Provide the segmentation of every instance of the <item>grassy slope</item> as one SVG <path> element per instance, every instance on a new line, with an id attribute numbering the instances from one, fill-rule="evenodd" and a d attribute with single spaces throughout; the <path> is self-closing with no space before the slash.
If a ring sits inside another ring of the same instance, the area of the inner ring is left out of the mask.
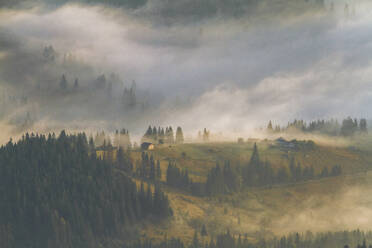
<path id="1" fill-rule="evenodd" d="M 217 161 L 223 164 L 225 160 L 229 160 L 233 166 L 238 165 L 244 165 L 248 163 L 252 152 L 253 144 L 251 141 L 243 144 L 231 143 L 226 143 L 188 144 L 167 146 L 169 145 L 158 146 L 155 150 L 150 152 L 155 158 L 160 160 L 163 172 L 165 172 L 168 164 L 168 160 L 176 161 L 177 165 L 182 168 L 188 168 L 190 174 L 195 181 L 204 181 L 207 174 L 211 167 L 215 166 Z M 341 165 L 345 173 L 353 173 L 364 170 L 369 168 L 369 162 L 372 162 L 372 153 L 354 148 L 330 146 L 321 146 L 317 145 L 314 150 L 286 151 L 277 146 L 273 146 L 271 141 L 261 141 L 257 143 L 261 160 L 266 160 L 270 162 L 274 168 L 278 168 L 282 166 L 288 166 L 289 158 L 294 156 L 296 161 L 301 163 L 302 166 L 308 166 L 312 165 L 318 173 L 324 166 L 332 167 L 334 165 Z M 133 152 L 134 160 L 139 160 L 140 156 L 140 152 Z"/>
<path id="2" fill-rule="evenodd" d="M 194 230 L 200 230 L 202 223 L 206 224 L 210 238 L 229 229 L 233 234 L 247 233 L 252 241 L 261 235 L 282 234 L 292 232 L 321 231 L 355 229 L 359 228 L 369 230 L 372 217 L 372 201 L 368 196 L 365 200 L 362 196 L 372 194 L 372 173 L 343 177 L 331 178 L 294 185 L 279 186 L 272 188 L 247 190 L 243 192 L 218 198 L 204 198 L 194 197 L 169 188 L 165 189 L 170 199 L 175 215 L 168 221 L 157 225 L 143 224 L 142 229 L 142 235 L 159 240 L 165 236 L 172 237 L 180 237 L 186 241 L 191 241 Z"/>
<path id="3" fill-rule="evenodd" d="M 317 146 L 314 150 L 308 151 L 303 150 L 289 153 L 271 145 L 270 141 L 260 141 L 258 145 L 261 158 L 269 160 L 276 169 L 280 166 L 288 165 L 288 157 L 293 155 L 303 165 L 313 165 L 318 172 L 324 166 L 341 165 L 346 173 L 355 175 L 324 179 L 293 185 L 279 186 L 268 188 L 246 190 L 243 192 L 217 198 L 206 198 L 194 197 L 172 188 L 165 188 L 174 211 L 174 216 L 171 220 L 155 226 L 148 224 L 142 226 L 144 236 L 158 239 L 163 238 L 166 233 L 168 237 L 175 236 L 180 237 L 189 242 L 195 229 L 200 230 L 201 224 L 205 223 L 210 234 L 208 238 L 229 229 L 234 233 L 249 233 L 251 238 L 272 232 L 278 234 L 294 231 L 305 231 L 309 229 L 316 231 L 325 231 L 329 229 L 363 228 L 365 223 L 356 221 L 357 218 L 348 219 L 348 216 L 341 219 L 334 215 L 334 206 L 329 203 L 345 206 L 349 206 L 351 202 L 367 208 L 372 207 L 372 203 L 363 201 L 359 198 L 353 199 L 346 198 L 348 190 L 357 188 L 359 193 L 361 185 L 367 185 L 372 177 L 369 173 L 363 173 L 368 167 L 369 161 L 372 161 L 372 156 L 369 152 L 353 148 L 322 146 Z M 160 159 L 163 172 L 163 181 L 168 159 L 176 160 L 178 165 L 183 168 L 188 168 L 194 180 L 203 181 L 209 169 L 218 161 L 230 160 L 233 165 L 248 163 L 252 150 L 253 143 L 240 144 L 234 143 L 216 143 L 212 144 L 188 144 L 173 146 L 160 146 L 151 152 L 156 159 Z M 139 158 L 141 152 L 134 152 L 133 156 L 135 160 Z M 352 204 L 351 209 L 356 208 Z"/>

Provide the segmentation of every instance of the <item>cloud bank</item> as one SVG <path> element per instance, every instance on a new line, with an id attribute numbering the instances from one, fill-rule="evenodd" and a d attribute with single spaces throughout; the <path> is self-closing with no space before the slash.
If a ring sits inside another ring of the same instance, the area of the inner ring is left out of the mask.
<path id="1" fill-rule="evenodd" d="M 82 126 L 94 127 L 101 126 L 113 128 L 126 126 L 139 134 L 148 124 L 165 125 L 182 125 L 184 129 L 193 133 L 204 126 L 213 130 L 248 135 L 256 127 L 271 119 L 284 124 L 288 119 L 299 118 L 308 119 L 353 116 L 371 118 L 371 63 L 372 19 L 369 14 L 372 5 L 366 1 L 349 1 L 346 8 L 345 2 L 332 3 L 327 1 L 321 6 L 311 1 L 242 1 L 238 2 L 208 1 L 201 7 L 193 0 L 175 1 L 150 0 L 134 7 L 124 5 L 119 8 L 97 2 L 92 3 L 71 1 L 56 2 L 53 6 L 42 1 L 21 1 L 16 5 L 0 9 L 0 81 L 4 94 L 20 98 L 27 95 L 27 104 L 22 105 L 22 112 L 32 112 L 36 121 L 68 124 L 80 122 Z M 122 107 L 124 86 L 129 88 L 134 79 L 137 84 L 137 106 L 134 110 Z M 71 89 L 75 78 L 79 79 L 80 90 L 76 92 L 60 92 L 59 81 L 64 73 Z M 45 57 L 44 47 L 53 46 L 55 58 Z M 106 80 L 102 89 L 97 89 L 97 78 L 104 73 Z M 14 119 L 14 107 L 2 116 L 5 120 Z"/>

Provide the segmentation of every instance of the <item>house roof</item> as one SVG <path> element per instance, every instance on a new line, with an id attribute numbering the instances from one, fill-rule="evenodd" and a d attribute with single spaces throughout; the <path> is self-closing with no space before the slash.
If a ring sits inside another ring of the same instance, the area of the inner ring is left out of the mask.
<path id="1" fill-rule="evenodd" d="M 283 138 L 281 137 L 275 140 L 278 142 L 289 142 L 287 141 Z"/>
<path id="2" fill-rule="evenodd" d="M 144 142 L 141 144 L 141 148 L 147 148 L 151 145 L 153 145 L 153 143 L 148 142 Z"/>

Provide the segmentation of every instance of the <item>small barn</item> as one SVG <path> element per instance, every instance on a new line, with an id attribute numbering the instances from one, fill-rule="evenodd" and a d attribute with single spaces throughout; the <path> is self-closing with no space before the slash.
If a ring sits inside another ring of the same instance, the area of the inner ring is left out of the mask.
<path id="1" fill-rule="evenodd" d="M 276 143 L 280 148 L 285 149 L 295 149 L 296 147 L 296 142 L 295 140 L 289 141 L 285 140 L 285 139 L 281 137 L 277 139 L 276 138 Z"/>
<path id="2" fill-rule="evenodd" d="M 147 142 L 143 142 L 141 145 L 141 149 L 144 150 L 154 150 L 155 147 L 153 143 Z"/>

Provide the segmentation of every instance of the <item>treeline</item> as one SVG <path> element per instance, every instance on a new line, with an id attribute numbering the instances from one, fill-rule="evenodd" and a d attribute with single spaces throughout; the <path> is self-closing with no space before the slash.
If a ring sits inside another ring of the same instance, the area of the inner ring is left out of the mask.
<path id="1" fill-rule="evenodd" d="M 193 182 L 189 176 L 188 169 L 181 169 L 177 166 L 175 162 L 169 161 L 165 176 L 165 183 L 169 186 L 190 192 L 194 195 L 201 196 L 206 196 L 206 183 Z M 135 175 L 140 178 L 151 181 L 156 182 L 160 182 L 162 178 L 162 171 L 160 165 L 160 161 L 154 159 L 152 155 L 149 156 L 148 153 L 142 152 L 140 163 L 136 167 L 136 171 Z"/>
<path id="2" fill-rule="evenodd" d="M 176 164 L 170 161 L 166 172 L 166 183 L 170 186 L 179 188 L 188 189 L 192 184 L 192 182 L 188 175 L 188 170 L 186 169 L 181 170 L 180 168 L 176 166 Z"/>
<path id="3" fill-rule="evenodd" d="M 300 131 L 306 133 L 318 133 L 333 136 L 347 136 L 347 137 L 359 134 L 363 134 L 368 133 L 367 120 L 364 118 L 358 119 L 349 117 L 345 119 L 344 118 L 340 124 L 337 119 L 324 120 L 320 120 L 312 121 L 308 123 L 303 120 L 294 120 L 293 122 L 289 122 L 286 126 L 282 127 L 279 125 L 275 125 L 275 127 L 271 121 L 268 122 L 267 131 L 270 133 L 276 133 L 285 132 Z"/>
<path id="4" fill-rule="evenodd" d="M 118 130 L 115 131 L 114 140 L 114 146 L 123 148 L 124 149 L 128 149 L 132 147 L 131 141 L 130 138 L 129 132 L 127 129 L 123 128 L 120 131 Z"/>
<path id="5" fill-rule="evenodd" d="M 139 190 L 132 180 L 120 173 L 114 171 L 114 165 L 105 160 L 97 159 L 96 154 L 89 153 L 89 145 L 85 134 L 67 135 L 63 130 L 57 138 L 54 134 L 42 135 L 25 134 L 18 142 L 10 141 L 0 149 L 0 246 L 5 248 L 26 247 L 42 248 L 47 247 L 92 247 L 99 246 L 100 240 L 119 234 L 122 228 L 150 216 L 165 218 L 172 214 L 168 199 L 160 189 L 159 186 L 155 186 L 153 192 L 148 185 L 146 192 L 143 184 Z"/>
<path id="6" fill-rule="evenodd" d="M 216 237 L 206 241 L 202 241 L 205 239 L 199 237 L 198 232 L 195 232 L 194 236 L 191 242 L 188 244 L 183 243 L 180 239 L 173 238 L 169 239 L 165 238 L 163 241 L 156 243 L 150 240 L 138 241 L 132 244 L 128 244 L 123 247 L 128 248 L 292 248 L 296 247 L 307 248 L 317 248 L 321 247 L 334 248 L 372 248 L 372 245 L 366 245 L 372 243 L 372 233 L 358 230 L 346 231 L 335 232 L 317 233 L 307 232 L 303 234 L 297 233 L 293 233 L 285 236 L 266 239 L 261 239 L 256 242 L 252 242 L 248 235 L 232 235 L 229 231 Z"/>
<path id="7" fill-rule="evenodd" d="M 167 168 L 166 175 L 166 184 L 172 187 L 187 191 L 194 195 L 199 196 L 206 196 L 205 183 L 197 182 L 193 182 L 189 175 L 188 169 L 181 169 L 177 166 L 175 162 L 170 161 Z"/>
<path id="8" fill-rule="evenodd" d="M 198 131 L 197 140 L 200 142 L 209 142 L 211 133 L 210 132 L 210 131 L 205 128 L 204 127 L 203 131 Z"/>
<path id="9" fill-rule="evenodd" d="M 141 138 L 141 143 L 146 142 L 148 142 L 156 144 L 182 144 L 184 141 L 184 137 L 183 132 L 181 127 L 177 127 L 176 134 L 174 135 L 173 129 L 171 126 L 167 127 L 157 127 L 159 128 L 149 126 L 142 139 Z"/>
<path id="10" fill-rule="evenodd" d="M 289 162 L 289 166 L 280 168 L 275 170 L 268 161 L 261 161 L 258 150 L 257 145 L 254 143 L 253 151 L 250 160 L 246 165 L 233 167 L 230 165 L 229 161 L 225 162 L 224 166 L 220 166 L 219 163 L 213 168 L 209 172 L 205 183 L 196 183 L 191 180 L 187 169 L 180 170 L 175 163 L 169 163 L 166 175 L 166 181 L 169 186 L 176 187 L 190 192 L 195 195 L 202 196 L 213 196 L 221 194 L 226 194 L 239 191 L 243 187 L 258 187 L 281 184 L 293 183 L 328 177 L 337 176 L 342 174 L 342 168 L 338 165 L 334 165 L 329 170 L 326 165 L 320 172 L 316 173 L 313 166 L 303 166 L 292 157 Z"/>
<path id="11" fill-rule="evenodd" d="M 115 7 L 121 7 L 132 8 L 134 9 L 139 8 L 143 6 L 147 3 L 147 0 L 102 0 L 59 0 L 58 3 L 62 5 L 63 4 L 71 2 L 80 3 L 96 4 L 100 4 L 105 3 L 103 4 L 111 5 Z"/>
<path id="12" fill-rule="evenodd" d="M 122 83 L 118 75 L 112 74 L 108 77 L 104 74 L 99 75 L 92 82 L 89 86 L 82 87 L 78 77 L 69 80 L 67 75 L 63 74 L 60 79 L 58 83 L 58 92 L 65 94 L 78 93 L 85 91 L 89 91 L 93 90 L 101 93 L 104 98 L 111 101 L 115 98 L 114 93 L 122 90 L 122 93 L 120 96 L 120 104 L 126 109 L 134 108 L 140 103 L 137 98 L 136 93 L 136 82 L 133 80 L 130 88 L 125 87 L 122 89 Z M 58 55 L 54 50 L 52 46 L 48 46 L 50 47 L 45 47 L 43 54 L 44 58 L 49 61 L 54 61 Z M 64 64 L 68 58 L 65 54 L 64 59 Z M 39 85 L 37 90 L 41 90 Z"/>
<path id="13" fill-rule="evenodd" d="M 114 134 L 114 139 L 112 144 L 112 139 L 110 134 L 105 133 L 105 131 L 97 132 L 94 137 L 92 136 L 89 137 L 89 144 L 91 149 L 98 148 L 105 148 L 114 146 L 118 148 L 122 148 L 126 150 L 132 147 L 129 131 L 127 129 L 123 128 L 120 131 L 116 130 Z"/>
<path id="14" fill-rule="evenodd" d="M 137 165 L 136 171 L 136 175 L 144 179 L 148 179 L 153 181 L 157 180 L 161 180 L 162 174 L 162 173 L 159 160 L 155 161 L 153 155 L 148 156 L 148 153 L 142 152 L 141 156 L 141 160 L 139 165 Z"/>
<path id="15" fill-rule="evenodd" d="M 214 195 L 230 193 L 239 191 L 242 186 L 249 187 L 259 187 L 280 184 L 292 183 L 341 175 L 342 171 L 341 166 L 337 165 L 333 166 L 330 170 L 326 166 L 317 174 L 312 166 L 303 166 L 299 163 L 296 164 L 295 160 L 292 156 L 288 167 L 282 167 L 276 170 L 272 168 L 271 164 L 267 161 L 263 162 L 260 158 L 257 146 L 258 145 L 254 144 L 253 151 L 249 163 L 241 167 L 233 168 L 230 166 L 229 162 L 226 162 L 224 167 L 222 168 L 218 165 L 209 172 L 205 188 L 206 195 Z"/>
<path id="16" fill-rule="evenodd" d="M 97 147 L 101 147 L 112 146 L 111 137 L 108 135 L 103 131 L 99 132 L 97 132 L 94 138 L 94 140 L 92 136 L 90 136 L 89 141 L 90 147 L 93 149 Z"/>
<path id="17" fill-rule="evenodd" d="M 341 166 L 337 165 L 333 166 L 330 171 L 326 165 L 323 169 L 317 174 L 316 174 L 313 166 L 302 166 L 298 161 L 297 166 L 293 156 L 290 160 L 289 164 L 289 168 L 285 167 L 281 167 L 276 172 L 268 161 L 262 162 L 259 155 L 258 149 L 256 144 L 254 144 L 252 155 L 250 160 L 248 164 L 244 166 L 241 170 L 243 177 L 243 183 L 247 186 L 263 186 L 267 185 L 288 183 L 304 181 L 332 176 L 337 176 L 342 174 Z"/>
<path id="18" fill-rule="evenodd" d="M 144 98 L 143 91 L 137 88 L 137 84 L 134 80 L 128 84 L 123 82 L 122 78 L 116 73 L 91 74 L 88 78 L 81 74 L 77 74 L 67 70 L 66 73 L 58 75 L 53 75 L 58 79 L 48 85 L 40 83 L 36 84 L 34 89 L 40 94 L 52 94 L 56 97 L 69 97 L 69 100 L 80 106 L 82 104 L 87 104 L 91 107 L 100 109 L 109 107 L 110 108 L 119 108 L 126 113 L 134 111 L 139 111 L 143 113 L 147 110 L 149 105 L 147 100 Z M 79 62 L 73 53 L 67 53 L 63 54 L 58 51 L 52 46 L 48 45 L 42 50 L 39 58 L 47 65 L 55 65 L 64 67 L 67 65 L 74 65 Z M 87 101 L 81 103 L 81 96 L 83 95 L 95 96 L 86 99 Z M 89 105 L 93 100 L 96 104 L 94 107 Z M 25 100 L 33 99 L 29 96 L 24 99 Z M 125 81 L 129 81 L 128 77 Z M 117 0 L 122 2 L 124 0 Z"/>
<path id="19" fill-rule="evenodd" d="M 239 190 L 241 186 L 240 179 L 238 175 L 237 171 L 231 168 L 230 163 L 227 161 L 222 169 L 218 163 L 215 168 L 212 168 L 208 174 L 207 180 L 205 186 L 205 193 L 211 196 L 219 194 L 223 194 L 235 192 Z"/>
<path id="20" fill-rule="evenodd" d="M 133 163 L 130 155 L 128 150 L 124 150 L 122 147 L 119 147 L 118 151 L 117 149 L 117 156 L 116 161 L 113 161 L 114 165 L 116 165 L 116 168 L 120 169 L 126 172 L 128 175 L 132 175 L 133 173 Z"/>
<path id="21" fill-rule="evenodd" d="M 199 196 L 206 196 L 206 185 L 205 183 L 197 182 L 193 182 L 189 175 L 188 169 L 181 169 L 177 166 L 175 162 L 169 161 L 169 162 L 166 173 L 166 184 L 172 187 L 187 191 L 194 195 Z"/>

